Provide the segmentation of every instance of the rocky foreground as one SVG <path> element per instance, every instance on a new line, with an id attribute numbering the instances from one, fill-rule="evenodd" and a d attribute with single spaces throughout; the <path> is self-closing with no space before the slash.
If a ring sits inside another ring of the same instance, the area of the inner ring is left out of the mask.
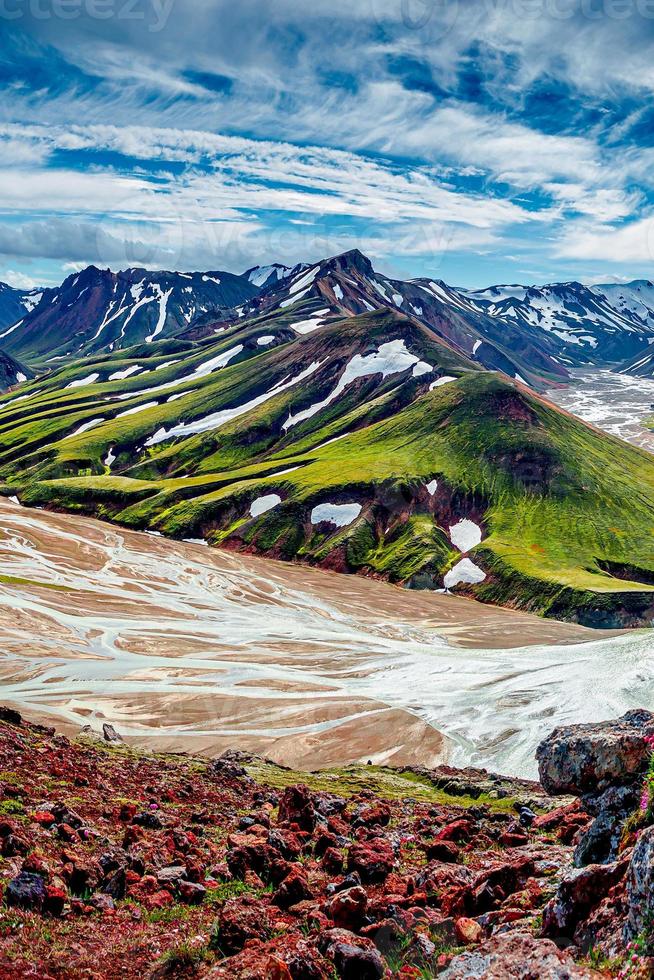
<path id="1" fill-rule="evenodd" d="M 302 775 L 232 752 L 213 762 L 189 757 L 139 754 L 126 747 L 110 726 L 72 741 L 51 729 L 27 723 L 14 710 L 0 708 L 0 978 L 240 978 L 246 980 L 376 980 L 380 978 L 569 978 L 654 976 L 651 943 L 654 919 L 654 835 L 649 773 L 654 737 L 654 715 L 638 710 L 613 723 L 556 730 L 538 749 L 542 785 L 471 770 L 387 770 L 371 767 Z"/>

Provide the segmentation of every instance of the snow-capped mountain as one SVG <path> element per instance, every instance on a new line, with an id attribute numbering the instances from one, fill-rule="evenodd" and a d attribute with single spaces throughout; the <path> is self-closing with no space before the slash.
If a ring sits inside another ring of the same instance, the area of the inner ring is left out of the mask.
<path id="1" fill-rule="evenodd" d="M 603 287 L 590 288 L 578 282 L 567 282 L 541 286 L 499 285 L 480 290 L 461 291 L 480 312 L 538 333 L 551 354 L 568 366 L 588 364 L 616 364 L 633 357 L 648 346 L 651 328 L 624 305 L 620 308 L 616 299 L 608 299 Z"/>
<path id="2" fill-rule="evenodd" d="M 587 287 L 575 281 L 542 286 L 498 285 L 476 290 L 456 288 L 428 277 L 405 281 L 381 275 L 360 251 L 352 250 L 310 265 L 303 262 L 291 268 L 278 263 L 254 266 L 239 276 L 224 272 L 152 273 L 138 268 L 116 273 L 91 267 L 67 279 L 61 287 L 23 294 L 8 287 L 0 291 L 0 309 L 20 311 L 19 319 L 0 327 L 0 349 L 37 366 L 174 337 L 198 341 L 253 318 L 275 316 L 284 330 L 295 322 L 306 332 L 335 318 L 352 317 L 390 307 L 420 321 L 458 352 L 486 369 L 499 371 L 541 389 L 568 377 L 568 368 L 586 365 L 636 365 L 636 370 L 651 371 L 644 361 L 654 334 L 654 285 L 644 280 L 624 285 Z"/>
<path id="3" fill-rule="evenodd" d="M 540 387 L 544 379 L 567 378 L 565 367 L 552 358 L 548 348 L 533 329 L 489 316 L 463 293 L 441 283 L 428 280 L 401 281 L 377 273 L 369 259 L 358 250 L 352 250 L 312 265 L 300 264 L 277 278 L 269 277 L 259 295 L 239 310 L 239 316 L 247 318 L 275 315 L 297 321 L 297 329 L 307 332 L 335 318 L 354 317 L 385 308 L 393 309 L 419 320 L 455 350 L 488 369 L 502 371 L 510 376 Z M 226 320 L 205 316 L 193 324 L 187 336 L 195 339 L 212 335 L 225 327 Z"/>
<path id="4" fill-rule="evenodd" d="M 594 292 L 605 297 L 609 304 L 621 314 L 641 322 L 654 332 L 654 284 L 647 280 L 635 280 L 625 284 L 603 284 L 593 287 Z"/>
<path id="5" fill-rule="evenodd" d="M 261 266 L 256 266 L 246 271 L 244 275 L 253 285 L 262 290 L 274 285 L 288 276 L 294 269 L 277 263 L 271 265 Z"/>
<path id="6" fill-rule="evenodd" d="M 42 291 L 37 289 L 25 291 L 13 287 L 5 283 L 0 282 L 0 331 L 16 322 L 27 313 L 31 312 L 41 299 Z"/>
<path id="7" fill-rule="evenodd" d="M 68 277 L 60 287 L 47 289 L 24 300 L 20 318 L 0 332 L 0 347 L 12 354 L 36 363 L 129 347 L 140 342 L 150 343 L 156 339 L 170 337 L 186 329 L 197 315 L 210 310 L 235 307 L 250 300 L 259 291 L 247 278 L 223 272 L 189 273 L 165 272 L 152 273 L 142 269 L 131 269 L 116 273 L 90 266 L 78 274 Z"/>
<path id="8" fill-rule="evenodd" d="M 299 308 L 324 319 L 330 316 L 355 316 L 385 307 L 397 309 L 426 323 L 437 335 L 487 369 L 500 371 L 537 386 L 568 378 L 567 369 L 580 365 L 619 365 L 647 351 L 654 332 L 654 287 L 646 283 L 634 283 L 613 292 L 607 287 L 589 288 L 578 282 L 557 283 L 543 286 L 497 285 L 478 290 L 457 289 L 441 281 L 424 278 L 403 281 L 380 275 L 361 252 L 354 250 L 310 266 L 303 263 L 279 275 L 266 276 L 261 293 L 239 312 L 246 317 Z"/>

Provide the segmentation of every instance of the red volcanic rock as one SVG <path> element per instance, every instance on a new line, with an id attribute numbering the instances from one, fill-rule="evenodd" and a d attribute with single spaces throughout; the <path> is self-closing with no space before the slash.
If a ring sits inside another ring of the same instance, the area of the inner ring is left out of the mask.
<path id="1" fill-rule="evenodd" d="M 440 861 L 446 863 L 457 863 L 460 859 L 460 849 L 453 841 L 447 840 L 434 840 L 425 845 L 425 850 L 428 861 Z"/>
<path id="2" fill-rule="evenodd" d="M 270 917 L 265 907 L 256 899 L 250 896 L 244 896 L 226 902 L 219 915 L 217 923 L 217 930 L 213 939 L 213 944 L 224 954 L 229 956 L 241 951 L 249 940 L 267 938 L 270 931 Z"/>
<path id="3" fill-rule="evenodd" d="M 311 833 L 315 830 L 316 816 L 312 795 L 305 785 L 299 784 L 285 789 L 280 801 L 278 817 L 279 823 L 296 824 L 299 829 Z"/>
<path id="4" fill-rule="evenodd" d="M 248 949 L 236 956 L 232 957 L 213 969 L 206 975 L 208 980 L 295 980 L 285 962 L 280 957 L 269 952 Z"/>
<path id="5" fill-rule="evenodd" d="M 375 827 L 376 826 L 383 827 L 388 825 L 390 821 L 391 813 L 390 807 L 384 804 L 378 804 L 376 805 L 367 807 L 360 812 L 353 821 L 353 826 Z"/>
<path id="6" fill-rule="evenodd" d="M 317 949 L 315 942 L 291 935 L 285 935 L 268 943 L 246 948 L 243 952 L 231 957 L 209 971 L 206 976 L 212 980 L 272 980 L 334 980 L 334 965 L 326 960 Z"/>
<path id="7" fill-rule="evenodd" d="M 49 827 L 55 823 L 55 817 L 50 811 L 37 811 L 32 816 L 32 820 L 42 826 Z"/>
<path id="8" fill-rule="evenodd" d="M 288 908 L 313 897 L 306 875 L 300 867 L 294 867 L 287 876 L 283 879 L 272 897 L 272 903 L 282 908 Z"/>
<path id="9" fill-rule="evenodd" d="M 543 914 L 543 935 L 551 938 L 566 937 L 572 939 L 579 923 L 588 917 L 590 913 L 605 897 L 613 886 L 625 876 L 628 865 L 626 861 L 607 865 L 591 865 L 569 872 L 560 883 L 556 896 L 547 905 Z"/>
<path id="10" fill-rule="evenodd" d="M 0 977 L 72 975 L 117 980 L 186 976 L 180 942 L 200 951 L 208 942 L 217 955 L 213 961 L 197 958 L 196 980 L 359 980 L 480 977 L 576 980 L 593 975 L 544 939 L 533 938 L 544 906 L 544 927 L 579 959 L 591 947 L 610 957 L 625 954 L 625 924 L 639 931 L 654 905 L 654 839 L 643 814 L 622 833 L 610 823 L 619 861 L 574 872 L 572 850 L 559 840 L 574 842 L 605 811 L 621 819 L 626 806 L 637 807 L 641 784 L 607 789 L 578 803 L 536 817 L 533 812 L 553 805 L 536 784 L 441 766 L 430 775 L 440 795 L 438 804 L 420 799 L 384 799 L 372 782 L 350 799 L 296 785 L 282 792 L 231 772 L 191 758 L 123 751 L 59 740 L 25 723 L 12 730 L 0 720 L 0 773 L 22 773 L 20 789 L 0 774 L 0 801 L 18 799 L 25 817 L 0 819 L 0 848 L 4 853 L 4 903 L 10 907 L 0 934 Z M 508 797 L 517 817 L 492 803 L 494 789 Z M 487 803 L 466 804 L 478 793 L 491 794 Z M 466 945 L 460 958 L 439 950 Z M 39 915 L 48 916 L 47 929 L 38 928 Z M 625 871 L 635 847 L 627 886 Z M 365 768 L 356 778 L 365 787 Z"/>
<path id="11" fill-rule="evenodd" d="M 380 837 L 366 842 L 354 843 L 348 850 L 348 871 L 359 873 L 363 882 L 382 882 L 394 868 L 396 864 L 396 859 L 392 847 L 385 839 Z"/>
<path id="12" fill-rule="evenodd" d="M 325 914 L 338 926 L 349 928 L 358 928 L 365 914 L 368 903 L 368 897 L 364 888 L 356 886 L 338 893 L 325 905 Z"/>
<path id="13" fill-rule="evenodd" d="M 333 963 L 337 976 L 343 980 L 381 980 L 385 971 L 384 962 L 379 952 L 371 940 L 363 937 L 357 936 L 345 929 L 336 928 L 328 930 L 319 936 L 318 941 L 319 948 L 323 955 Z"/>
<path id="14" fill-rule="evenodd" d="M 202 904 L 206 895 L 207 889 L 201 884 L 189 881 L 180 881 L 178 887 L 180 900 L 188 904 L 195 905 Z"/>
<path id="15" fill-rule="evenodd" d="M 226 860 L 230 873 L 236 878 L 243 879 L 248 871 L 252 871 L 264 880 L 268 879 L 271 867 L 276 860 L 283 860 L 280 852 L 266 843 L 255 838 L 248 838 L 244 835 L 234 835 L 229 839 L 232 844 L 236 840 L 242 840 L 242 844 L 227 851 Z"/>
<path id="16" fill-rule="evenodd" d="M 67 894 L 66 890 L 55 885 L 46 885 L 46 893 L 43 905 L 44 912 L 54 916 L 58 916 L 62 914 L 67 898 Z"/>
<path id="17" fill-rule="evenodd" d="M 327 831 L 322 831 L 316 835 L 313 848 L 313 852 L 316 857 L 321 857 L 330 847 L 339 847 L 339 838 L 337 835 Z"/>
<path id="18" fill-rule="evenodd" d="M 502 846 L 507 848 L 524 846 L 529 843 L 529 838 L 527 834 L 508 831 L 499 836 L 499 842 Z"/>
<path id="19" fill-rule="evenodd" d="M 498 934 L 488 941 L 480 951 L 462 953 L 454 957 L 445 971 L 439 974 L 439 980 L 469 980 L 472 976 L 488 980 L 511 980 L 515 978 L 532 978 L 536 980 L 592 980 L 601 977 L 599 973 L 576 964 L 570 955 L 560 950 L 550 940 L 538 940 L 528 933 L 518 931 Z"/>
<path id="20" fill-rule="evenodd" d="M 452 822 L 443 827 L 436 835 L 436 840 L 441 841 L 452 841 L 459 842 L 469 840 L 474 831 L 474 824 L 469 820 L 463 818 Z"/>
<path id="21" fill-rule="evenodd" d="M 555 808 L 546 813 L 538 815 L 532 823 L 532 828 L 545 831 L 553 831 L 572 819 L 582 818 L 587 821 L 589 817 L 582 808 L 579 800 L 575 800 L 573 803 L 563 806 Z"/>
<path id="22" fill-rule="evenodd" d="M 349 835 L 351 831 L 351 827 L 348 823 L 342 816 L 335 815 L 329 817 L 328 820 L 327 827 L 329 832 L 337 836 L 344 837 Z"/>
<path id="23" fill-rule="evenodd" d="M 161 890 L 145 896 L 142 903 L 150 910 L 163 909 L 173 904 L 173 896 L 166 890 Z"/>
<path id="24" fill-rule="evenodd" d="M 341 851 L 334 847 L 329 847 L 324 853 L 321 860 L 321 864 L 326 873 L 330 875 L 336 875 L 342 872 L 344 864 L 344 857 Z"/>
<path id="25" fill-rule="evenodd" d="M 280 852 L 283 858 L 289 860 L 293 860 L 300 856 L 303 850 L 303 843 L 299 834 L 289 830 L 281 828 L 275 828 L 274 830 L 265 832 L 264 837 L 271 846 Z"/>
<path id="26" fill-rule="evenodd" d="M 37 852 L 31 852 L 25 859 L 22 866 L 22 870 L 34 873 L 40 875 L 45 881 L 49 881 L 51 874 L 50 864 L 46 860 L 43 855 Z"/>
<path id="27" fill-rule="evenodd" d="M 463 945 L 469 945 L 479 943 L 485 933 L 481 925 L 473 919 L 465 917 L 460 917 L 455 922 L 455 933 L 458 941 Z"/>

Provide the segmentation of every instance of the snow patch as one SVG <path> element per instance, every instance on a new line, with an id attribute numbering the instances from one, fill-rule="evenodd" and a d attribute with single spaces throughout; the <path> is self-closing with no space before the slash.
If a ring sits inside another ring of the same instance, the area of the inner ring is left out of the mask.
<path id="1" fill-rule="evenodd" d="M 481 543 L 482 537 L 482 532 L 480 527 L 473 522 L 467 519 L 463 519 L 449 528 L 450 539 L 457 549 L 465 554 Z"/>
<path id="2" fill-rule="evenodd" d="M 191 389 L 187 391 L 174 394 L 167 399 L 167 403 L 171 403 L 187 396 L 195 392 L 198 389 Z"/>
<path id="3" fill-rule="evenodd" d="M 77 429 L 64 438 L 71 438 L 75 436 L 79 435 L 102 423 L 107 420 L 104 418 L 98 418 L 90 420 L 84 423 Z"/>
<path id="4" fill-rule="evenodd" d="M 16 330 L 23 324 L 24 320 L 20 320 L 8 329 L 1 333 L 0 334 L 0 339 L 4 338 L 8 336 Z"/>
<path id="5" fill-rule="evenodd" d="M 165 292 L 162 291 L 158 284 L 153 284 L 153 287 L 158 291 L 159 307 L 159 317 L 153 333 L 145 338 L 146 343 L 151 343 L 162 331 L 165 325 L 166 319 L 168 302 L 173 290 L 172 288 Z"/>
<path id="6" fill-rule="evenodd" d="M 289 289 L 289 294 L 294 295 L 312 285 L 320 269 L 320 266 L 316 266 L 310 270 L 292 283 Z"/>
<path id="7" fill-rule="evenodd" d="M 156 401 L 152 401 L 129 409 L 118 414 L 115 418 L 119 418 L 128 416 L 133 415 L 146 410 L 152 407 L 158 406 L 159 403 Z"/>
<path id="8" fill-rule="evenodd" d="M 464 558 L 447 573 L 444 578 L 444 585 L 446 589 L 450 589 L 461 583 L 468 584 L 478 584 L 482 582 L 486 579 L 486 574 L 468 558 Z"/>
<path id="9" fill-rule="evenodd" d="M 294 466 L 274 473 L 268 474 L 261 479 L 271 479 L 280 477 L 296 471 L 300 469 L 300 466 Z"/>
<path id="10" fill-rule="evenodd" d="M 73 381 L 66 385 L 66 389 L 78 388 L 90 385 L 96 382 L 99 377 L 99 373 L 95 372 L 83 378 Z"/>
<path id="11" fill-rule="evenodd" d="M 312 318 L 290 325 L 298 334 L 305 335 L 310 333 L 323 326 L 322 318 L 330 313 L 329 308 L 316 312 Z"/>
<path id="12" fill-rule="evenodd" d="M 433 497 L 437 491 L 438 485 L 437 481 L 434 479 L 425 485 L 429 495 Z"/>
<path id="13" fill-rule="evenodd" d="M 251 504 L 250 511 L 250 517 L 258 517 L 277 506 L 281 503 L 281 497 L 277 494 L 268 494 L 258 498 Z"/>
<path id="14" fill-rule="evenodd" d="M 115 447 L 110 447 L 108 451 L 107 455 L 103 461 L 104 465 L 109 468 L 110 468 L 115 461 L 117 457 L 115 456 L 113 451 Z"/>
<path id="15" fill-rule="evenodd" d="M 276 339 L 274 335 L 265 335 L 258 338 L 257 341 L 257 346 L 262 347 L 268 346 L 273 343 Z"/>
<path id="16" fill-rule="evenodd" d="M 318 413 L 341 395 L 351 382 L 359 378 L 379 374 L 384 378 L 392 374 L 401 373 L 413 367 L 413 375 L 425 373 L 425 369 L 431 371 L 431 367 L 407 350 L 404 340 L 395 340 L 381 345 L 377 352 L 367 355 L 355 355 L 347 365 L 337 385 L 325 399 L 294 415 L 290 414 L 283 427 L 286 430 Z"/>
<path id="17" fill-rule="evenodd" d="M 330 523 L 340 528 L 348 525 L 358 518 L 362 510 L 362 506 L 356 503 L 344 504 L 323 503 L 314 507 L 311 513 L 311 521 L 312 525 L 316 525 L 322 522 Z"/>
<path id="18" fill-rule="evenodd" d="M 23 373 L 19 371 L 16 375 L 16 379 L 18 383 L 21 383 L 27 381 L 27 376 Z"/>
<path id="19" fill-rule="evenodd" d="M 457 378 L 450 376 L 444 376 L 431 383 L 429 390 L 431 391 L 444 385 L 453 382 L 457 380 Z"/>
<path id="20" fill-rule="evenodd" d="M 116 372 L 109 376 L 108 380 L 111 381 L 119 380 L 123 380 L 143 369 L 141 365 L 133 365 L 123 370 L 120 370 Z"/>
<path id="21" fill-rule="evenodd" d="M 304 291 L 297 295 L 292 295 L 283 301 L 279 305 L 280 309 L 285 309 L 304 298 L 309 292 L 309 288 L 304 290 Z"/>
<path id="22" fill-rule="evenodd" d="M 43 294 L 42 292 L 36 292 L 24 297 L 22 301 L 22 305 L 27 311 L 31 313 L 41 301 Z"/>

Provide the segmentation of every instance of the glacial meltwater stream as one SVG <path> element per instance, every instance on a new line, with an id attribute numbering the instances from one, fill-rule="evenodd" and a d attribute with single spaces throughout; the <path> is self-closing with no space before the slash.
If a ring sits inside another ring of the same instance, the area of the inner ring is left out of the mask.
<path id="1" fill-rule="evenodd" d="M 291 765 L 314 767 L 370 759 L 379 762 L 481 764 L 506 773 L 533 774 L 535 745 L 557 723 L 606 719 L 637 705 L 654 705 L 654 633 L 644 631 L 612 637 L 448 596 L 405 591 L 377 582 L 242 556 L 128 531 L 80 517 L 27 509 L 0 499 L 0 638 L 2 701 L 71 730 L 108 721 L 139 744 L 215 753 L 228 746 L 248 748 Z"/>

